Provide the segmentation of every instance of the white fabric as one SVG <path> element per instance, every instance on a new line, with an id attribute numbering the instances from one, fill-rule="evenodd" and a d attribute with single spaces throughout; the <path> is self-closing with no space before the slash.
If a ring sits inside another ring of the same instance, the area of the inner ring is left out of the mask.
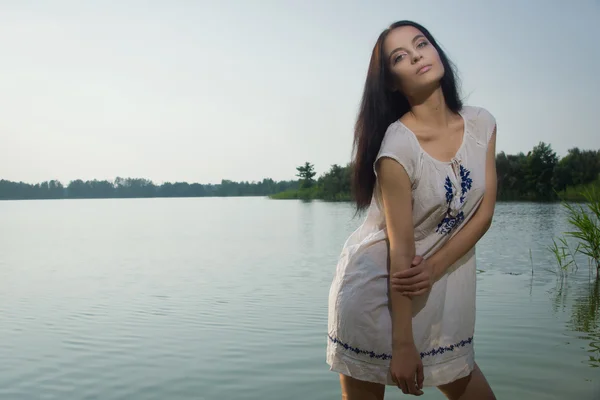
<path id="1" fill-rule="evenodd" d="M 385 221 L 378 185 L 376 184 L 373 199 L 363 223 L 346 241 L 341 253 L 329 294 L 328 336 L 326 358 L 331 370 L 362 380 L 392 385 L 389 367 L 392 350 L 390 309 L 388 303 L 388 254 Z M 400 163 L 406 170 L 412 183 L 414 236 L 417 254 L 426 258 L 433 254 L 471 218 L 481 201 L 485 188 L 485 170 L 487 146 L 495 126 L 495 119 L 486 109 L 465 105 L 460 113 L 465 122 L 463 140 L 458 152 L 451 162 L 443 162 L 435 159 L 422 150 L 415 135 L 399 121 L 392 123 L 387 130 L 377 158 L 390 157 Z M 433 286 L 429 294 L 413 299 L 413 335 L 424 366 L 425 386 L 438 386 L 468 375 L 474 366 L 473 338 L 475 321 L 476 260 L 474 247 L 450 268 Z"/>

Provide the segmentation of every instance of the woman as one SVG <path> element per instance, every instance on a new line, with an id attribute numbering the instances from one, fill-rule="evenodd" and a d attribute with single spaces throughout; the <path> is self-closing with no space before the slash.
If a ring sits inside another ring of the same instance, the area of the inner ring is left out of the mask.
<path id="1" fill-rule="evenodd" d="M 421 395 L 423 386 L 436 386 L 450 399 L 495 399 L 493 392 L 474 360 L 475 290 L 476 279 L 475 244 L 490 227 L 495 206 L 496 190 L 495 152 L 496 126 L 494 117 L 483 108 L 462 105 L 451 63 L 428 31 L 416 22 L 400 21 L 384 31 L 377 41 L 372 53 L 359 116 L 355 127 L 353 187 L 358 210 L 368 209 L 365 221 L 348 239 L 343 248 L 330 291 L 327 362 L 340 376 L 343 399 L 383 399 L 385 385 L 396 385 L 406 394 Z"/>

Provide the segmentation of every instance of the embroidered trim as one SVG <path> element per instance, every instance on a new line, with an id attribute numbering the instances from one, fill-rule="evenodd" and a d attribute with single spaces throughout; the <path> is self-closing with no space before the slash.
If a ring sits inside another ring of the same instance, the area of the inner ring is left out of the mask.
<path id="1" fill-rule="evenodd" d="M 427 356 L 433 356 L 438 354 L 442 354 L 449 351 L 453 351 L 458 348 L 463 347 L 473 342 L 473 338 L 472 336 L 465 340 L 462 340 L 459 342 L 455 344 L 448 346 L 444 346 L 436 348 L 438 349 L 433 349 L 427 352 L 424 352 L 420 353 L 422 359 L 423 358 Z"/>
<path id="2" fill-rule="evenodd" d="M 442 346 L 431 350 L 426 352 L 421 352 L 420 355 L 421 359 L 422 359 L 428 356 L 434 356 L 438 354 L 443 354 L 446 352 L 453 351 L 458 348 L 465 347 L 473 342 L 473 336 L 472 336 L 465 340 L 462 340 L 455 344 L 447 346 Z M 384 353 L 378 354 L 371 351 L 363 350 L 351 346 L 330 335 L 328 335 L 329 340 L 335 344 L 339 344 L 347 350 L 354 352 L 356 354 L 361 354 L 368 355 L 372 358 L 387 360 L 392 358 L 392 356 L 388 354 Z"/>
<path id="3" fill-rule="evenodd" d="M 330 335 L 328 335 L 329 339 L 335 344 L 339 344 L 347 350 L 349 350 L 357 354 L 363 354 L 368 355 L 372 358 L 386 360 L 391 359 L 391 355 L 383 353 L 379 354 L 377 354 L 372 351 L 368 351 L 359 349 L 351 346 L 341 341 L 336 338 L 334 338 Z"/>

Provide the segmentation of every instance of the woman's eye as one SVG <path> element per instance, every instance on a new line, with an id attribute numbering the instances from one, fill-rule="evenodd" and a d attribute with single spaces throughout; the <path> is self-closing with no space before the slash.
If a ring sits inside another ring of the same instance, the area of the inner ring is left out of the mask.
<path id="1" fill-rule="evenodd" d="M 429 42 L 424 41 L 420 42 L 417 46 L 419 48 L 425 47 L 428 43 Z"/>
<path id="2" fill-rule="evenodd" d="M 402 60 L 405 55 L 403 54 L 401 54 L 397 56 L 394 59 L 394 64 Z"/>

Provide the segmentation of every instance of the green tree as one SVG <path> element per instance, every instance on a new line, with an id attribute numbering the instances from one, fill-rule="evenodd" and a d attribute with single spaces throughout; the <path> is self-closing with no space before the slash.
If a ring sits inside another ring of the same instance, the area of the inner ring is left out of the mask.
<path id="1" fill-rule="evenodd" d="M 299 181 L 275 181 L 269 178 L 264 179 L 260 182 L 236 182 L 229 180 L 224 180 L 219 184 L 205 184 L 181 182 L 166 182 L 161 185 L 155 185 L 152 181 L 145 179 L 117 177 L 114 181 L 102 180 L 84 181 L 80 179 L 74 180 L 65 188 L 61 182 L 53 180 L 35 184 L 29 184 L 22 182 L 14 182 L 0 179 L 0 199 L 48 199 L 71 198 L 132 198 L 155 197 L 197 197 L 220 196 L 265 196 L 284 191 L 298 189 Z"/>
<path id="2" fill-rule="evenodd" d="M 85 183 L 85 182 L 80 179 L 78 179 L 70 182 L 67 188 L 68 197 L 73 198 L 83 198 L 90 197 L 88 194 L 89 192 Z"/>
<path id="3" fill-rule="evenodd" d="M 501 151 L 496 157 L 496 165 L 498 184 L 498 198 L 506 200 L 520 199 L 527 197 L 529 189 L 525 177 L 525 173 L 527 162 L 527 156 L 522 152 L 515 155 L 508 155 Z"/>
<path id="4" fill-rule="evenodd" d="M 298 172 L 296 175 L 300 178 L 300 188 L 309 188 L 313 186 L 315 182 L 314 177 L 316 176 L 316 172 L 314 170 L 314 165 L 306 161 L 305 164 L 296 168 Z"/>
<path id="5" fill-rule="evenodd" d="M 321 193 L 321 197 L 326 200 L 336 200 L 345 199 L 350 196 L 350 166 L 342 167 L 336 164 L 333 164 L 328 172 L 319 178 L 318 182 L 318 186 Z"/>
<path id="6" fill-rule="evenodd" d="M 541 142 L 527 155 L 527 166 L 526 179 L 528 184 L 528 188 L 533 194 L 536 199 L 541 199 L 546 200 L 555 198 L 553 183 L 554 171 L 558 163 L 558 156 L 552 149 L 551 145 Z"/>
<path id="7" fill-rule="evenodd" d="M 600 152 L 595 150 L 581 150 L 576 147 L 568 150 L 568 154 L 560 160 L 555 170 L 554 179 L 555 188 L 559 191 L 563 191 L 569 186 L 585 185 L 598 179 L 600 172 Z"/>

